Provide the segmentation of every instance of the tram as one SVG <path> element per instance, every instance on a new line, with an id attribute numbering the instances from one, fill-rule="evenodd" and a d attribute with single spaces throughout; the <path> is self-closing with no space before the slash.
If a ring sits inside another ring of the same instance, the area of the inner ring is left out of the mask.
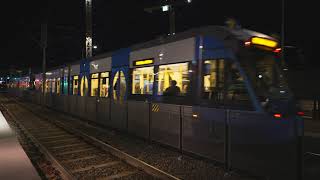
<path id="1" fill-rule="evenodd" d="M 266 174 L 277 177 L 294 178 L 291 172 L 297 172 L 296 161 L 297 161 L 296 142 L 297 137 L 301 134 L 302 122 L 292 93 L 283 74 L 283 64 L 279 58 L 281 52 L 278 41 L 272 37 L 258 32 L 240 28 L 231 28 L 220 26 L 211 26 L 202 28 L 192 29 L 175 35 L 157 39 L 86 59 L 46 72 L 47 78 L 45 83 L 45 97 L 41 96 L 42 74 L 35 74 L 35 91 L 33 100 L 39 104 L 45 102 L 47 106 L 102 125 L 130 133 L 139 137 L 173 147 L 184 152 L 190 153 L 225 163 L 231 168 L 243 169 L 260 174 Z"/>

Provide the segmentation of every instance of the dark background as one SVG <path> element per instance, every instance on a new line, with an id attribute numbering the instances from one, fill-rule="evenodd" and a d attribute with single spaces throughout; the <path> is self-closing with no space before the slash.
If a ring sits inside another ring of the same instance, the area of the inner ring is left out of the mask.
<path id="1" fill-rule="evenodd" d="M 42 59 L 42 51 L 39 46 L 41 23 L 47 20 L 48 24 L 48 35 L 47 64 L 49 68 L 65 63 L 79 60 L 82 56 L 84 33 L 84 0 L 47 0 L 21 1 L 13 0 L 1 3 L 1 15 L 3 46 L 0 59 L 0 71 L 4 72 L 10 69 L 27 69 L 31 66 L 33 70 L 41 69 Z M 93 20 L 94 44 L 98 45 L 98 49 L 94 50 L 94 54 L 110 51 L 155 38 L 161 35 L 165 35 L 169 32 L 168 19 L 168 14 L 157 10 L 151 14 L 144 11 L 144 8 L 158 5 L 164 0 L 93 0 Z M 231 0 L 218 1 L 210 0 L 193 0 L 192 4 L 176 9 L 176 32 L 182 31 L 190 28 L 211 25 L 223 25 L 227 17 L 235 17 L 242 27 L 268 34 L 281 34 L 281 15 L 282 9 L 281 0 L 264 1 L 250 0 L 237 1 Z M 320 37 L 317 35 L 319 31 L 317 17 L 318 11 L 316 1 L 305 3 L 298 1 L 293 2 L 286 0 L 285 11 L 285 44 L 299 47 L 303 50 L 308 68 L 319 68 L 319 62 L 316 55 Z"/>

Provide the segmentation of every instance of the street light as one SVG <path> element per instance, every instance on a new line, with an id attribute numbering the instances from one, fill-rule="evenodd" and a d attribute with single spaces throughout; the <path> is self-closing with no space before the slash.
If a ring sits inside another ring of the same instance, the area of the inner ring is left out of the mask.
<path id="1" fill-rule="evenodd" d="M 162 11 L 165 12 L 169 10 L 169 5 L 166 5 L 162 6 Z"/>
<path id="2" fill-rule="evenodd" d="M 193 1 L 191 0 L 184 0 L 183 2 L 179 1 L 175 1 L 168 4 L 165 4 L 160 6 L 156 6 L 143 9 L 147 12 L 150 13 L 151 13 L 156 10 L 162 10 L 162 12 L 168 12 L 169 14 L 169 19 L 170 33 L 167 35 L 175 35 L 175 11 L 174 7 L 183 6 L 185 6 L 187 2 L 188 5 L 189 4 Z"/>

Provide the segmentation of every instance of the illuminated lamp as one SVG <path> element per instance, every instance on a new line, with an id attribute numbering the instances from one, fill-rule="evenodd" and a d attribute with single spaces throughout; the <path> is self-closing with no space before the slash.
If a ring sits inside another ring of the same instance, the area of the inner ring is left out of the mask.
<path id="1" fill-rule="evenodd" d="M 169 11 L 169 5 L 166 5 L 162 6 L 162 11 L 164 12 Z"/>
<path id="2" fill-rule="evenodd" d="M 264 46 L 271 48 L 276 48 L 278 45 L 279 44 L 275 41 L 270 39 L 259 37 L 252 37 L 251 39 L 251 43 L 255 45 L 259 45 Z"/>
<path id="3" fill-rule="evenodd" d="M 304 116 L 306 114 L 304 112 L 300 111 L 298 111 L 297 114 L 299 116 Z"/>
<path id="4" fill-rule="evenodd" d="M 281 118 L 283 116 L 279 113 L 275 113 L 273 116 L 276 118 Z"/>
<path id="5" fill-rule="evenodd" d="M 251 45 L 251 41 L 247 41 L 243 44 L 246 46 L 250 46 Z"/>
<path id="6" fill-rule="evenodd" d="M 282 49 L 281 48 L 277 48 L 272 52 L 279 53 L 280 53 Z"/>

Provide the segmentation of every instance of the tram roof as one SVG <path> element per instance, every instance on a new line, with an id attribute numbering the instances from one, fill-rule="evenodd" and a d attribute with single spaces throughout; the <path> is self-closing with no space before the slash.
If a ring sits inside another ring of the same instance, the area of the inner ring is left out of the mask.
<path id="1" fill-rule="evenodd" d="M 161 36 L 155 39 L 146 42 L 135 44 L 129 47 L 132 51 L 138 50 L 141 49 L 148 48 L 159 45 L 173 42 L 188 38 L 194 37 L 198 35 L 207 36 L 213 35 L 219 38 L 224 38 L 228 36 L 231 36 L 239 40 L 241 40 L 245 41 L 255 36 L 265 38 L 272 40 L 277 41 L 276 39 L 268 35 L 254 31 L 246 29 L 241 28 L 237 29 L 233 29 L 223 26 L 204 26 L 206 27 L 195 28 L 182 32 L 177 33 L 173 36 Z M 103 53 L 92 57 L 92 60 L 98 59 L 106 57 L 110 57 L 112 54 L 112 52 L 106 52 L 108 53 Z"/>
<path id="2" fill-rule="evenodd" d="M 202 27 L 190 29 L 186 31 L 177 33 L 173 36 L 161 36 L 155 39 L 146 42 L 135 44 L 129 47 L 132 51 L 151 47 L 163 44 L 165 44 L 181 40 L 188 38 L 195 37 L 199 35 L 204 36 L 208 36 L 212 35 L 218 38 L 224 39 L 231 36 L 233 38 L 240 40 L 245 41 L 255 36 L 277 41 L 276 39 L 268 35 L 258 32 L 242 28 L 231 29 L 231 28 L 224 26 L 205 26 L 203 27 Z M 113 56 L 112 55 L 112 51 L 102 53 L 95 56 L 89 59 L 91 61 L 100 59 Z M 78 60 L 67 64 L 72 65 L 80 64 L 81 60 Z M 65 67 L 61 65 L 61 66 L 56 67 L 54 68 L 50 68 L 50 70 L 54 70 Z"/>

